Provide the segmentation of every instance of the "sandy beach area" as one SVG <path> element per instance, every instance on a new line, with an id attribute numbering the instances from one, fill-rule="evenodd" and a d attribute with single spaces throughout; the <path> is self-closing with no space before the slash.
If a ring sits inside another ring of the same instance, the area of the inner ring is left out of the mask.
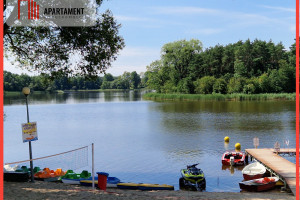
<path id="1" fill-rule="evenodd" d="M 239 193 L 227 192 L 208 192 L 186 191 L 149 191 L 129 190 L 125 190 L 108 188 L 106 192 L 98 190 L 99 189 L 94 190 L 90 187 L 77 186 L 51 182 L 35 181 L 34 183 L 28 182 L 25 183 L 21 182 L 4 182 L 4 199 L 9 200 L 28 200 L 26 199 L 35 200 L 60 200 L 69 199 L 76 200 L 105 199 L 109 200 L 118 199 L 134 200 L 147 199 L 178 199 L 182 200 L 197 199 L 221 200 L 222 199 L 235 199 L 242 200 L 240 199 L 251 200 L 293 200 L 296 198 L 291 193 L 279 192 L 262 192 L 258 193 L 246 192 Z"/>

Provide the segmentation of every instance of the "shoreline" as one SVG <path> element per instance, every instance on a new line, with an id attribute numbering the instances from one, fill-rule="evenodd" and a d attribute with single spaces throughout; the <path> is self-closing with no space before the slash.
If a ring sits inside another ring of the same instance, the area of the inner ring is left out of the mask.
<path id="1" fill-rule="evenodd" d="M 91 187 L 87 187 L 76 185 L 70 185 L 61 183 L 37 181 L 33 183 L 29 182 L 8 182 L 4 181 L 4 199 L 19 199 L 32 199 L 30 200 L 45 199 L 49 200 L 66 199 L 78 200 L 85 199 L 106 199 L 110 200 L 117 199 L 134 200 L 147 199 L 151 200 L 156 199 L 178 199 L 182 200 L 189 199 L 197 199 L 219 200 L 223 199 L 254 200 L 274 199 L 279 200 L 294 200 L 295 198 L 292 193 L 280 192 L 261 192 L 257 193 L 251 192 L 241 192 L 237 193 L 231 192 L 208 192 L 186 191 L 179 190 L 175 191 L 151 191 L 129 190 L 123 190 L 116 188 L 108 188 L 106 192 L 97 189 L 93 191 Z"/>
<path id="2" fill-rule="evenodd" d="M 143 95 L 143 98 L 147 100 L 166 101 L 199 101 L 203 100 L 214 101 L 295 101 L 296 97 L 296 93 L 271 93 L 249 94 L 236 93 L 232 94 L 172 94 L 156 93 L 150 92 L 152 93 L 147 93 Z"/>

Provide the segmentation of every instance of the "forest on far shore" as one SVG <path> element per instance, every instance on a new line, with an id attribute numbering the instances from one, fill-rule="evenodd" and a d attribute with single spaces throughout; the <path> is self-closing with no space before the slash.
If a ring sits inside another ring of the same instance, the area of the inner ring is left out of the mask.
<path id="1" fill-rule="evenodd" d="M 217 45 L 204 50 L 200 40 L 193 39 L 188 41 L 184 40 L 177 41 L 165 44 L 162 48 L 161 53 L 161 59 L 154 61 L 148 66 L 145 73 L 137 74 L 137 72 L 125 72 L 121 75 L 115 77 L 108 73 L 101 77 L 99 76 L 91 80 L 79 76 L 73 77 L 61 77 L 53 80 L 47 75 L 31 76 L 24 74 L 18 75 L 4 70 L 4 91 L 21 91 L 25 85 L 36 91 L 75 90 L 118 89 L 135 89 L 144 88 L 153 89 L 159 93 L 201 94 L 215 94 L 213 93 L 225 94 L 242 93 L 247 94 L 270 93 L 291 93 L 295 92 L 295 86 L 296 46 L 295 42 L 287 51 L 281 43 L 275 44 L 271 41 L 268 42 L 259 40 L 250 41 L 249 39 L 245 41 L 239 41 L 233 44 L 224 45 Z"/>
<path id="2" fill-rule="evenodd" d="M 201 41 L 194 39 L 189 41 L 183 40 L 168 43 L 163 46 L 161 52 L 161 59 L 153 62 L 148 66 L 145 74 L 147 87 L 155 90 L 159 93 L 203 94 L 211 94 L 215 93 L 224 94 L 242 93 L 247 94 L 270 93 L 291 93 L 295 92 L 296 47 L 295 42 L 287 51 L 281 43 L 275 44 L 271 41 L 268 42 L 259 40 L 250 41 L 249 39 L 245 41 L 239 41 L 233 44 L 229 44 L 225 46 L 219 45 L 203 50 Z"/>

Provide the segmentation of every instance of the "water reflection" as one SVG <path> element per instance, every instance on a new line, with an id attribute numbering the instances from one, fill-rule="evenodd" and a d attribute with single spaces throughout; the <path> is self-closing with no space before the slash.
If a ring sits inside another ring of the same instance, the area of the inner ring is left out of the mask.
<path id="1" fill-rule="evenodd" d="M 222 170 L 227 171 L 227 170 L 230 171 L 231 176 L 232 175 L 237 171 L 242 171 L 244 167 L 245 166 L 234 166 L 226 165 L 222 165 Z"/>
<path id="2" fill-rule="evenodd" d="M 164 102 L 160 104 L 155 108 L 165 113 L 196 113 L 201 112 L 205 113 L 205 112 L 209 113 L 213 112 L 214 113 L 238 113 L 239 115 L 246 114 L 252 114 L 256 115 L 257 113 L 262 114 L 268 114 L 272 113 L 281 112 L 284 110 L 295 110 L 295 101 L 193 101 L 195 102 L 187 101 L 188 102 L 182 101 L 177 101 L 173 102 Z"/>
<path id="3" fill-rule="evenodd" d="M 224 142 L 224 149 L 227 150 L 228 150 L 229 144 L 229 142 Z"/>
<path id="4" fill-rule="evenodd" d="M 134 101 L 141 101 L 144 93 L 149 92 L 146 90 L 126 90 L 122 91 L 101 91 L 103 92 L 95 91 L 82 91 L 78 92 L 74 91 L 68 91 L 61 93 L 38 92 L 34 92 L 30 94 L 29 99 L 29 104 L 62 104 L 81 103 L 110 102 Z M 25 103 L 24 96 L 21 92 L 4 92 L 4 105 L 12 105 L 23 104 Z"/>

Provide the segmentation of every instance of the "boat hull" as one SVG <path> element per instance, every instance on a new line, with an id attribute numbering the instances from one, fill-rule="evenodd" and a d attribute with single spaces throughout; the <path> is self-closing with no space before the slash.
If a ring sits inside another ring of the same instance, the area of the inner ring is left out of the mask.
<path id="1" fill-rule="evenodd" d="M 263 177 L 266 171 L 266 170 L 265 166 L 264 166 L 258 162 L 254 162 L 254 163 L 247 165 L 242 171 L 242 175 L 243 173 L 244 180 L 249 180 L 258 179 Z"/>
<path id="2" fill-rule="evenodd" d="M 259 192 L 269 190 L 274 188 L 276 184 L 276 183 L 279 179 L 276 177 L 268 177 L 271 179 L 273 178 L 274 180 L 274 181 L 266 183 L 257 183 L 257 181 L 260 181 L 264 179 L 265 178 L 256 179 L 248 181 L 241 182 L 239 183 L 240 189 L 255 192 Z"/>
<path id="3" fill-rule="evenodd" d="M 244 180 L 250 180 L 262 178 L 264 174 L 260 174 L 252 175 L 243 174 Z"/>
<path id="4" fill-rule="evenodd" d="M 29 180 L 29 176 L 28 172 L 4 172 L 4 181 L 13 182 L 27 182 Z"/>
<path id="5" fill-rule="evenodd" d="M 72 179 L 62 178 L 61 181 L 66 184 L 77 185 L 81 184 L 80 183 L 80 179 Z"/>
<path id="6" fill-rule="evenodd" d="M 245 154 L 243 152 L 227 151 L 229 152 L 225 152 L 222 157 L 222 163 L 223 165 L 227 165 L 240 166 L 245 165 Z M 235 158 L 233 160 L 229 159 L 231 158 Z"/>

